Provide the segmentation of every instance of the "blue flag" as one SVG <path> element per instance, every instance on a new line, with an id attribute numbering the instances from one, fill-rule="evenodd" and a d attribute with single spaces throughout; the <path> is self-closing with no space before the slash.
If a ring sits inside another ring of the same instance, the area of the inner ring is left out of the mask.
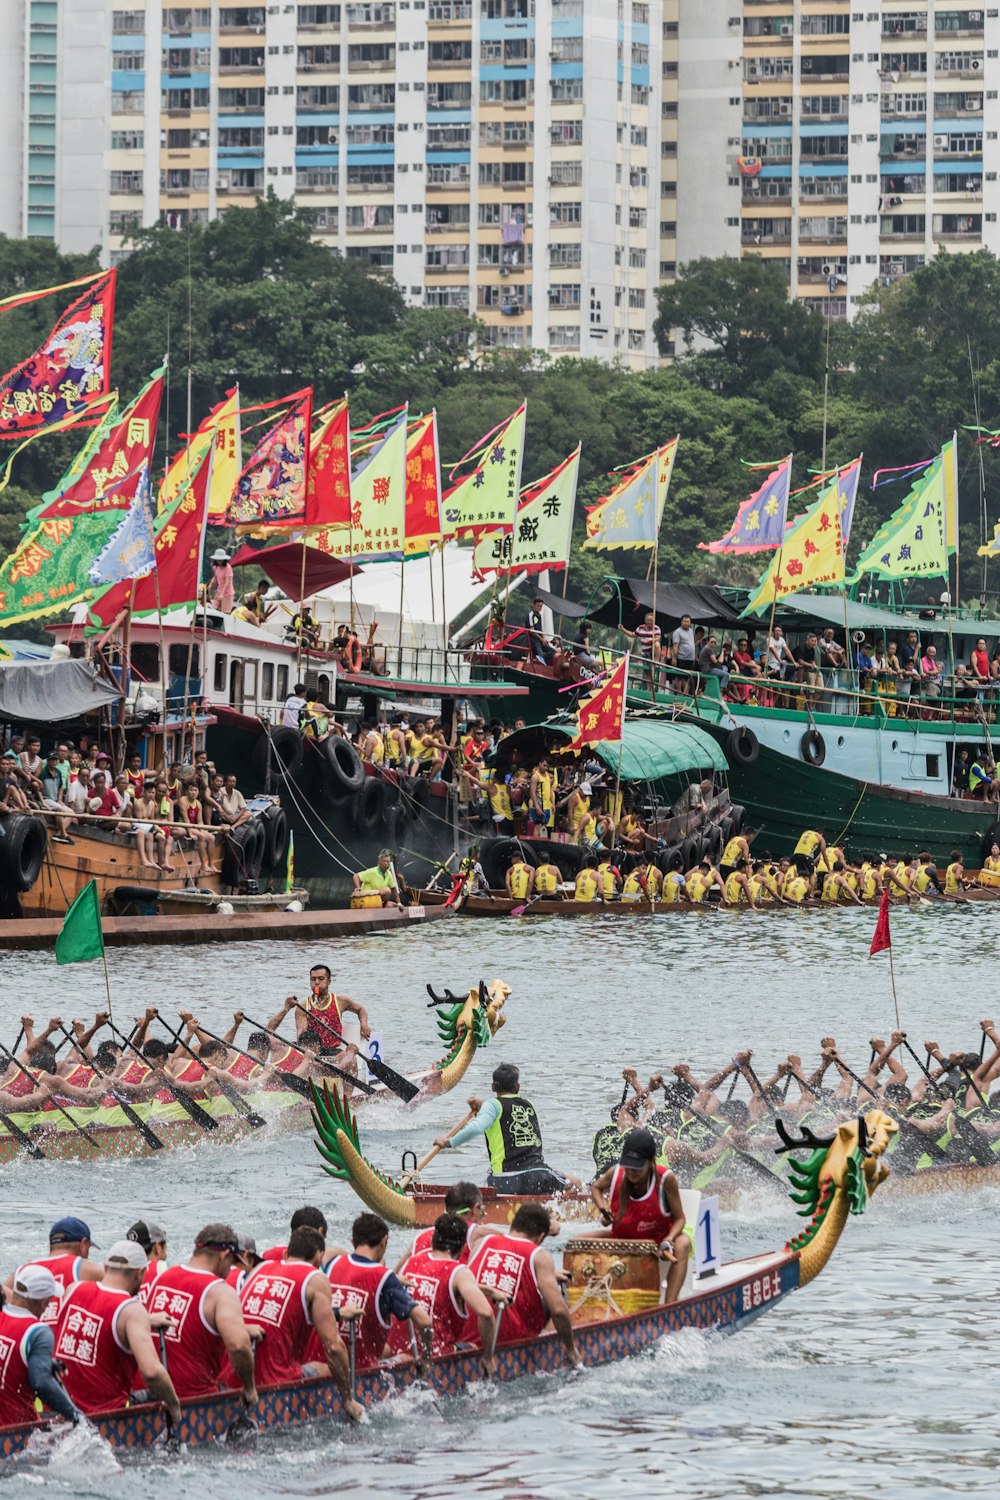
<path id="1" fill-rule="evenodd" d="M 717 541 L 697 544 L 699 549 L 717 553 L 743 554 L 777 548 L 782 545 L 787 513 L 792 459 L 790 454 L 774 467 L 762 486 L 748 499 L 741 504 L 731 527 L 724 537 Z"/>
<path id="2" fill-rule="evenodd" d="M 88 576 L 93 585 L 109 585 L 146 576 L 156 565 L 154 546 L 154 518 L 148 464 L 144 463 L 136 493 L 122 520 L 91 565 Z"/>

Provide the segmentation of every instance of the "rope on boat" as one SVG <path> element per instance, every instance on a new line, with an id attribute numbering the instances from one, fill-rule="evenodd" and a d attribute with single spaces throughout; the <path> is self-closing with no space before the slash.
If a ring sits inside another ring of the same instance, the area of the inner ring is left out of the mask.
<path id="1" fill-rule="evenodd" d="M 591 1301 L 601 1304 L 607 1311 L 609 1317 L 621 1317 L 625 1315 L 612 1295 L 612 1283 L 616 1279 L 611 1271 L 602 1276 L 593 1276 L 585 1282 L 580 1298 L 572 1305 L 574 1311 Z"/>
<path id="2" fill-rule="evenodd" d="M 834 846 L 839 846 L 851 825 L 859 809 L 868 789 L 869 784 L 866 780 L 862 786 L 862 790 L 856 803 L 844 827 L 834 841 Z"/>

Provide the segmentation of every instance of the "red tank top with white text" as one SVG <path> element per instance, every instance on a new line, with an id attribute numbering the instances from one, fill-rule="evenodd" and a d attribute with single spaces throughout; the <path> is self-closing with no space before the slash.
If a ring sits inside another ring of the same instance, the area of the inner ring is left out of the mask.
<path id="1" fill-rule="evenodd" d="M 168 1359 L 168 1370 L 178 1396 L 182 1399 L 212 1394 L 216 1391 L 225 1355 L 222 1339 L 204 1316 L 204 1297 L 218 1279 L 210 1272 L 183 1266 L 173 1266 L 162 1272 L 150 1293 L 147 1306 L 150 1313 L 166 1313 L 175 1323 L 165 1334 Z"/>
<path id="2" fill-rule="evenodd" d="M 42 1321 L 53 1326 L 57 1323 L 62 1302 L 67 1292 L 79 1279 L 79 1269 L 83 1259 L 75 1254 L 61 1254 L 37 1258 L 29 1263 L 45 1266 L 51 1271 L 56 1283 L 56 1294 L 46 1308 L 42 1315 Z"/>
<path id="3" fill-rule="evenodd" d="M 527 1239 L 511 1235 L 493 1235 L 481 1241 L 468 1264 L 480 1286 L 493 1290 L 509 1300 L 503 1311 L 496 1342 L 500 1345 L 538 1336 L 546 1325 L 549 1315 L 537 1283 L 534 1262 L 539 1247 Z M 466 1323 L 464 1335 L 467 1340 L 477 1342 L 479 1337 L 477 1320 L 471 1315 Z"/>
<path id="4" fill-rule="evenodd" d="M 30 1315 L 25 1308 L 2 1308 L 0 1312 L 0 1427 L 35 1421 L 39 1419 L 27 1374 L 27 1356 L 30 1331 L 39 1325 L 39 1320 Z"/>
<path id="5" fill-rule="evenodd" d="M 255 1347 L 255 1378 L 258 1385 L 265 1386 L 301 1380 L 306 1348 L 312 1327 L 307 1304 L 307 1284 L 317 1273 L 315 1266 L 303 1261 L 263 1262 L 250 1273 L 239 1294 L 245 1322 L 264 1328 L 264 1336 Z"/>
<path id="6" fill-rule="evenodd" d="M 355 1320 L 357 1344 L 356 1361 L 359 1370 L 373 1368 L 381 1357 L 388 1334 L 391 1320 L 384 1319 L 379 1304 L 382 1283 L 390 1273 L 384 1265 L 350 1255 L 338 1257 L 329 1267 L 327 1273 L 331 1284 L 333 1308 L 342 1308 L 350 1304 L 360 1305 L 362 1314 Z"/>
<path id="7" fill-rule="evenodd" d="M 454 1285 L 455 1274 L 462 1269 L 461 1262 L 450 1257 L 442 1258 L 426 1250 L 410 1255 L 401 1273 L 414 1300 L 426 1310 L 433 1320 L 433 1354 L 440 1355 L 452 1352 L 463 1333 L 469 1314 Z M 395 1322 L 390 1333 L 390 1347 L 392 1354 L 412 1352 L 411 1324 Z"/>
<path id="8" fill-rule="evenodd" d="M 137 1363 L 120 1338 L 117 1326 L 122 1307 L 134 1300 L 125 1290 L 107 1288 L 100 1282 L 81 1282 L 71 1289 L 63 1303 L 55 1336 L 55 1358 L 65 1365 L 64 1381 L 68 1394 L 81 1411 L 89 1415 L 125 1406 L 136 1381 Z"/>

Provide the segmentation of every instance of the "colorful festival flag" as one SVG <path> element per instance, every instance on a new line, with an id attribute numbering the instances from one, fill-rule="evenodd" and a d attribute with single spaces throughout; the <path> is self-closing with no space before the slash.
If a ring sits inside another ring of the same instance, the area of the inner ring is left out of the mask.
<path id="1" fill-rule="evenodd" d="M 852 520 L 861 462 L 860 458 L 837 474 L 822 489 L 811 507 L 787 527 L 781 547 L 766 569 L 743 611 L 743 616 L 761 613 L 777 600 L 818 587 L 844 585 L 847 537 L 843 519 Z"/>
<path id="2" fill-rule="evenodd" d="M 442 540 L 440 459 L 436 415 L 436 411 L 418 418 L 411 428 L 407 443 L 405 520 L 405 557 L 427 556 L 431 547 Z"/>
<path id="3" fill-rule="evenodd" d="M 730 529 L 721 539 L 707 544 L 698 543 L 699 549 L 717 553 L 745 554 L 783 546 L 790 486 L 792 455 L 788 455 L 774 468 L 757 491 L 741 504 Z"/>
<path id="4" fill-rule="evenodd" d="M 99 893 L 96 879 L 91 879 L 82 889 L 65 914 L 60 931 L 55 940 L 55 954 L 57 965 L 97 959 L 104 957 L 104 945 Z"/>
<path id="5" fill-rule="evenodd" d="M 614 550 L 656 546 L 679 439 L 675 439 L 635 463 L 612 492 L 588 509 L 586 538 L 581 546 L 591 550 Z"/>
<path id="6" fill-rule="evenodd" d="M 310 440 L 309 462 L 304 521 L 304 527 L 348 525 L 350 521 L 351 490 L 350 485 L 350 439 L 348 402 L 346 396 L 326 411 L 317 414 Z"/>
<path id="7" fill-rule="evenodd" d="M 286 862 L 285 883 L 285 894 L 290 893 L 294 887 L 294 830 L 290 828 L 289 832 Z"/>
<path id="8" fill-rule="evenodd" d="M 890 922 L 889 915 L 889 895 L 887 890 L 883 890 L 881 896 L 877 923 L 871 944 L 869 958 L 873 957 L 880 952 L 891 948 Z"/>
<path id="9" fill-rule="evenodd" d="M 954 552 L 957 533 L 957 504 L 956 443 L 954 436 L 924 469 L 914 483 L 907 497 L 879 530 L 860 556 L 850 582 L 855 583 L 867 572 L 891 579 L 918 576 L 948 577 L 948 556 Z"/>
<path id="10" fill-rule="evenodd" d="M 523 403 L 512 416 L 486 437 L 475 453 L 477 466 L 446 491 L 442 503 L 442 530 L 445 538 L 476 535 L 485 530 L 511 531 L 520 490 L 527 406 Z M 452 479 L 460 464 L 451 470 Z"/>
<path id="11" fill-rule="evenodd" d="M 307 387 L 287 399 L 291 404 L 274 425 L 264 434 L 243 470 L 233 491 L 225 519 L 227 525 L 276 527 L 304 520 L 305 510 L 313 387 Z"/>
<path id="12" fill-rule="evenodd" d="M 118 582 L 96 599 L 90 609 L 91 618 L 105 628 L 130 604 L 134 615 L 153 613 L 193 603 L 197 598 L 201 580 L 205 530 L 214 451 L 214 442 L 191 475 L 188 483 L 169 508 L 160 512 L 155 521 L 155 568 L 133 585 L 131 580 Z"/>
<path id="13" fill-rule="evenodd" d="M 347 526 L 331 527 L 310 536 L 311 543 L 330 556 L 356 562 L 396 561 L 403 556 L 405 515 L 407 436 L 407 410 L 405 406 L 392 426 L 353 472 L 351 478 L 351 523 Z"/>
<path id="14" fill-rule="evenodd" d="M 163 510 L 175 500 L 208 451 L 214 435 L 215 441 L 209 502 L 209 521 L 221 521 L 227 511 L 242 470 L 241 436 L 241 417 L 238 385 L 227 392 L 225 400 L 211 410 L 194 434 L 189 435 L 187 446 L 172 461 L 160 487 L 158 509 Z"/>
<path id="15" fill-rule="evenodd" d="M 65 516 L 101 509 L 123 510 L 133 502 L 144 471 L 148 482 L 165 377 L 165 366 L 154 372 L 139 394 L 122 410 L 112 409 L 71 464 L 55 489 L 43 495 L 39 517 Z"/>
<path id="16" fill-rule="evenodd" d="M 581 448 L 577 449 L 554 470 L 525 489 L 520 501 L 512 533 L 489 532 L 479 539 L 473 551 L 473 576 L 481 577 L 488 573 L 516 571 L 534 574 L 548 569 L 561 570 L 568 566 Z"/>
<path id="17" fill-rule="evenodd" d="M 81 415 L 89 403 L 109 392 L 116 269 L 90 277 L 87 289 L 62 315 L 42 345 L 20 364 L 0 379 L 0 439 L 12 439 L 38 432 L 75 415 Z M 8 299 L 0 308 L 1 313 L 65 288 L 52 288 L 44 292 Z"/>
<path id="18" fill-rule="evenodd" d="M 91 597 L 95 589 L 88 576 L 90 566 L 121 520 L 121 512 L 108 510 L 92 514 L 83 513 L 73 517 L 39 519 L 36 513 L 30 517 L 28 527 L 14 551 L 0 566 L 0 628 L 6 628 L 18 622 L 60 614 L 75 604 Z"/>
<path id="19" fill-rule="evenodd" d="M 629 657 L 627 653 L 620 663 L 603 682 L 580 702 L 578 712 L 578 729 L 575 737 L 562 748 L 563 753 L 581 749 L 597 743 L 617 743 L 621 741 L 625 698 L 629 669 Z"/>
<path id="20" fill-rule="evenodd" d="M 148 462 L 144 461 L 133 500 L 114 532 L 89 569 L 88 577 L 95 586 L 102 586 L 146 576 L 156 564 L 154 545 L 154 520 Z"/>

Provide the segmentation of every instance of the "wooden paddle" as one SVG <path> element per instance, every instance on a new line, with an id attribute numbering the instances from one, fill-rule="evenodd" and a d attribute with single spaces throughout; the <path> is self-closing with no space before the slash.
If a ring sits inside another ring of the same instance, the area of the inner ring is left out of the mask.
<path id="1" fill-rule="evenodd" d="M 27 1152 L 35 1160 L 46 1159 L 46 1154 L 38 1144 L 32 1140 L 28 1133 L 15 1123 L 8 1114 L 0 1111 L 0 1121 L 8 1131 L 19 1147 Z M 23 1034 L 23 1025 L 15 1042 L 15 1052 Z"/>
<path id="2" fill-rule="evenodd" d="M 412 1101 L 420 1092 L 419 1086 L 414 1084 L 379 1059 L 364 1057 L 368 1068 L 387 1088 L 407 1103 Z M 334 1029 L 328 1021 L 322 1019 L 321 1023 L 326 1031 L 345 1046 L 350 1045 L 342 1035 Z M 296 1000 L 295 1005 L 309 1020 L 313 1019 L 309 1011 Z"/>
<path id="3" fill-rule="evenodd" d="M 364 1093 L 371 1095 L 376 1092 L 372 1086 L 362 1081 L 354 1075 L 320 1058 L 319 1065 L 327 1072 L 338 1077 L 356 1087 Z M 309 1080 L 291 1074 L 281 1073 L 282 1078 L 289 1087 L 311 1101 L 312 1095 Z M 261 1031 L 279 1041 L 287 1041 L 280 1034 L 264 1024 L 254 1020 L 244 1013 L 244 1018 L 249 1026 Z M 301 1055 L 305 1055 L 297 1044 L 285 1042 Z"/>
<path id="4" fill-rule="evenodd" d="M 786 1191 L 788 1186 L 786 1180 L 750 1153 L 734 1144 L 726 1138 L 726 1131 L 717 1125 L 713 1119 L 694 1108 L 691 1103 L 682 1106 L 683 1110 L 704 1124 L 718 1138 L 723 1140 L 728 1148 L 740 1159 L 746 1162 L 757 1175 L 766 1179 L 769 1184 L 776 1183 L 781 1187 L 782 1191 Z"/>
<path id="5" fill-rule="evenodd" d="M 84 1126 L 80 1124 L 66 1108 L 53 1098 L 51 1101 L 54 1106 L 93 1147 L 99 1152 L 103 1149 L 101 1143 Z M 0 1043 L 0 1054 L 6 1055 L 10 1062 L 16 1066 L 21 1074 L 27 1077 L 32 1084 L 37 1089 L 38 1081 L 22 1063 Z"/>
<path id="6" fill-rule="evenodd" d="M 160 1070 L 163 1074 L 164 1080 L 163 1086 L 168 1089 L 174 1099 L 195 1123 L 207 1131 L 216 1131 L 219 1127 L 219 1122 L 202 1107 L 198 1102 L 191 1098 L 170 1079 L 170 1075 Z M 131 1035 L 127 1037 L 109 1020 L 108 1025 L 113 1034 L 131 1051 L 135 1053 L 140 1062 L 149 1067 L 149 1063 L 140 1050 L 131 1039 Z M 137 1028 L 133 1027 L 132 1036 Z"/>
<path id="7" fill-rule="evenodd" d="M 126 1097 L 114 1087 L 113 1081 L 108 1082 L 108 1091 L 122 1110 L 125 1116 L 138 1131 L 153 1151 L 164 1149 L 165 1144 L 133 1107 Z M 108 1079 L 108 1076 L 93 1059 L 89 1057 L 77 1040 L 64 1026 L 60 1020 L 59 1028 L 68 1042 L 78 1053 L 85 1063 L 100 1078 Z"/>
<path id="8" fill-rule="evenodd" d="M 837 1052 L 833 1054 L 859 1089 L 864 1089 L 870 1096 L 879 1108 L 889 1115 L 899 1126 L 901 1135 L 905 1133 L 919 1136 L 923 1152 L 938 1160 L 948 1160 L 948 1151 L 938 1146 L 936 1142 L 917 1129 L 913 1122 L 899 1116 L 885 1103 L 873 1089 L 851 1070 Z"/>
<path id="9" fill-rule="evenodd" d="M 441 1145 L 435 1144 L 429 1152 L 419 1161 L 411 1171 L 404 1174 L 400 1181 L 402 1187 L 406 1188 L 439 1153 L 443 1149 Z M 449 1141 L 474 1118 L 477 1110 L 472 1109 L 450 1130 L 444 1139 Z"/>
<path id="10" fill-rule="evenodd" d="M 982 1166 L 995 1165 L 996 1159 L 987 1140 L 972 1122 L 965 1119 L 959 1112 L 957 1098 L 951 1116 L 952 1129 L 956 1138 L 962 1141 L 972 1153 L 977 1163 Z M 928 1068 L 921 1063 L 917 1054 L 904 1036 L 902 1043 L 923 1073 L 929 1085 L 940 1098 L 941 1092 L 936 1080 L 932 1078 Z M 971 1086 L 984 1106 L 988 1103 L 965 1067 L 959 1068 L 970 1087 Z"/>
<path id="11" fill-rule="evenodd" d="M 253 1128 L 258 1129 L 266 1124 L 264 1117 L 254 1110 L 234 1087 L 213 1075 L 212 1079 L 219 1091 L 248 1122 Z M 168 1032 L 189 1055 L 194 1060 L 201 1064 L 201 1060 L 180 1034 L 171 1027 L 157 1010 L 156 1017 Z"/>

